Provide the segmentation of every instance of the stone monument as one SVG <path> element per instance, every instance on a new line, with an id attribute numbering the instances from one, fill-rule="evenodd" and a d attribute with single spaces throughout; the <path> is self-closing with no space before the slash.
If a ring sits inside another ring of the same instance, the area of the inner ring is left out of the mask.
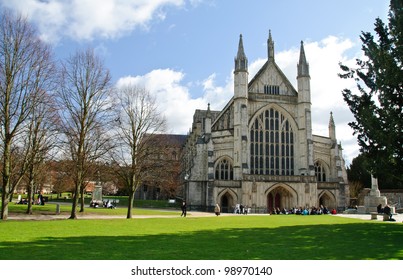
<path id="1" fill-rule="evenodd" d="M 377 207 L 380 203 L 382 206 L 382 208 L 386 206 L 387 202 L 387 198 L 385 196 L 381 196 L 378 186 L 378 181 L 371 173 L 371 189 L 370 193 L 366 196 L 364 198 L 364 206 L 362 206 L 358 207 L 357 212 L 361 214 L 363 214 L 373 212 L 377 212 Z"/>
<path id="2" fill-rule="evenodd" d="M 102 186 L 100 185 L 95 185 L 94 192 L 93 190 L 92 197 L 92 202 L 96 202 L 101 203 L 102 206 Z"/>

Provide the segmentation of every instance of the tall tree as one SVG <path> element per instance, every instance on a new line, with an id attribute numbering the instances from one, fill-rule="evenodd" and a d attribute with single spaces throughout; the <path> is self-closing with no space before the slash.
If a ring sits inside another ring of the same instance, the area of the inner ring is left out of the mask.
<path id="1" fill-rule="evenodd" d="M 114 150 L 113 156 L 116 172 L 121 178 L 129 194 L 129 201 L 128 205 L 127 218 L 132 218 L 132 210 L 135 191 L 151 174 L 156 174 L 151 170 L 162 167 L 155 165 L 155 160 L 160 152 L 159 147 L 154 141 L 158 141 L 158 137 L 152 136 L 164 131 L 166 124 L 165 119 L 158 110 L 155 99 L 146 89 L 137 87 L 132 85 L 128 85 L 118 89 L 118 104 L 117 108 L 118 112 L 116 139 L 118 143 Z"/>
<path id="2" fill-rule="evenodd" d="M 32 110 L 25 127 L 24 140 L 24 147 L 26 147 L 27 152 L 27 170 L 26 175 L 27 179 L 28 201 L 27 213 L 32 215 L 32 200 L 33 202 L 36 187 L 39 182 L 39 177 L 44 168 L 46 168 L 44 164 L 46 159 L 50 160 L 50 152 L 58 145 L 58 129 L 59 121 L 55 103 L 54 97 L 45 92 L 40 92 L 35 96 L 37 105 Z"/>
<path id="3" fill-rule="evenodd" d="M 59 104 L 61 112 L 62 131 L 65 137 L 67 152 L 68 157 L 75 163 L 73 173 L 73 177 L 75 188 L 70 219 L 77 219 L 76 210 L 79 200 L 79 196 L 81 193 L 81 207 L 80 212 L 84 212 L 84 195 L 85 183 L 91 163 L 104 156 L 109 147 L 108 136 L 106 132 L 109 124 L 111 109 L 111 101 L 110 97 L 111 87 L 111 77 L 108 69 L 105 68 L 101 59 L 96 55 L 92 49 L 88 49 L 84 51 L 78 51 L 62 64 L 61 79 L 59 90 Z"/>
<path id="4" fill-rule="evenodd" d="M 369 171 L 377 177 L 381 174 L 386 172 L 398 182 L 403 182 L 403 114 L 402 110 L 403 102 L 403 0 L 390 0 L 389 22 L 386 26 L 380 18 L 376 19 L 375 28 L 377 39 L 369 32 L 362 32 L 361 36 L 362 46 L 366 59 L 356 59 L 356 68 L 351 68 L 341 64 L 342 73 L 340 77 L 346 79 L 353 79 L 357 82 L 358 94 L 353 93 L 350 89 L 343 90 L 343 96 L 356 120 L 349 123 L 357 137 L 361 152 L 367 154 L 369 161 Z"/>
<path id="5" fill-rule="evenodd" d="M 348 182 L 356 182 L 363 187 L 367 188 L 371 188 L 371 175 L 369 171 L 368 170 L 368 156 L 365 154 L 359 154 L 358 156 L 353 159 L 351 164 L 347 169 Z"/>
<path id="6" fill-rule="evenodd" d="M 369 172 L 370 168 L 368 167 L 372 160 L 367 154 L 362 153 L 355 157 L 352 161 L 351 165 L 347 169 L 347 174 L 349 182 L 356 183 L 355 186 L 360 186 L 363 188 L 371 188 L 371 173 Z M 379 189 L 396 189 L 403 188 L 403 182 L 395 179 L 386 172 L 384 172 L 379 174 L 378 179 Z"/>
<path id="7" fill-rule="evenodd" d="M 41 92 L 48 90 L 49 82 L 54 76 L 54 66 L 50 47 L 41 41 L 35 28 L 28 23 L 27 19 L 8 10 L 3 10 L 0 15 L 0 110 L 1 142 L 2 174 L 2 200 L 1 219 L 7 220 L 8 216 L 8 205 L 15 188 L 22 178 L 25 172 L 27 165 L 25 160 L 19 164 L 20 170 L 18 174 L 13 172 L 12 149 L 18 148 L 21 143 L 19 138 L 28 118 L 33 108 L 35 108 L 37 99 L 34 96 Z M 12 179 L 14 176 L 14 184 Z"/>

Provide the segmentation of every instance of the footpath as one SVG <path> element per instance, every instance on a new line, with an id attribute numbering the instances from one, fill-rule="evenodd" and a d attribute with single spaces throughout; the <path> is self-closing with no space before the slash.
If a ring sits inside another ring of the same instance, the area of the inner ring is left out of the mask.
<path id="1" fill-rule="evenodd" d="M 369 214 L 338 214 L 334 216 L 337 217 L 342 217 L 359 219 L 366 220 L 371 220 L 371 215 Z M 395 222 L 403 223 L 403 214 L 393 214 L 393 219 L 397 220 Z M 380 215 L 378 215 L 378 219 L 376 220 L 383 222 L 383 217 Z"/>
<path id="2" fill-rule="evenodd" d="M 12 213 L 8 216 L 8 220 L 34 221 L 35 220 L 39 221 L 52 220 L 64 220 L 69 218 L 71 214 L 36 214 L 30 215 L 23 213 Z M 87 213 L 77 213 L 77 219 L 85 220 L 102 219 L 126 219 L 126 215 L 103 215 Z M 179 211 L 171 215 L 133 215 L 132 217 L 133 219 L 156 218 L 176 218 L 180 217 L 181 212 Z M 214 213 L 200 212 L 195 212 L 187 211 L 188 218 L 201 217 L 209 217 L 214 216 Z"/>
<path id="3" fill-rule="evenodd" d="M 44 220 L 64 220 L 69 218 L 70 214 L 36 214 L 32 215 L 11 213 L 8 218 L 10 220 L 22 220 L 20 221 L 37 220 L 39 221 Z M 103 215 L 87 213 L 77 213 L 77 219 L 126 219 L 126 215 Z M 176 213 L 172 213 L 172 215 L 133 215 L 133 219 L 158 218 L 177 218 L 181 216 L 179 210 L 175 216 Z M 340 217 L 358 219 L 367 220 L 371 220 L 371 214 L 338 214 L 333 217 Z M 188 211 L 188 215 L 187 218 L 212 217 L 216 216 L 214 213 L 206 212 Z M 397 223 L 403 223 L 403 214 L 394 214 L 393 217 Z M 231 216 L 236 215 L 231 213 L 222 213 L 221 216 Z M 250 214 L 247 216 L 253 215 L 257 215 L 261 216 L 264 215 L 268 216 L 268 214 Z M 382 216 L 378 216 L 378 221 L 383 223 Z"/>

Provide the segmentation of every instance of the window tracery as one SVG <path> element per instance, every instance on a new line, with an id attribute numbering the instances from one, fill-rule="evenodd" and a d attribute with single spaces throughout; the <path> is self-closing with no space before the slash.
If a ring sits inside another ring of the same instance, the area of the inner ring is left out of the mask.
<path id="1" fill-rule="evenodd" d="M 216 166 L 215 171 L 215 179 L 220 180 L 233 180 L 233 167 L 230 161 L 226 159 L 221 159 Z"/>
<path id="2" fill-rule="evenodd" d="M 278 111 L 272 108 L 261 113 L 254 121 L 250 131 L 250 158 L 251 174 L 272 175 L 294 175 L 294 134 L 291 126 L 287 118 Z"/>
<path id="3" fill-rule="evenodd" d="M 315 171 L 315 175 L 317 179 L 318 182 L 325 182 L 326 180 L 326 171 L 323 164 L 319 161 L 316 161 L 315 166 L 314 164 Z"/>

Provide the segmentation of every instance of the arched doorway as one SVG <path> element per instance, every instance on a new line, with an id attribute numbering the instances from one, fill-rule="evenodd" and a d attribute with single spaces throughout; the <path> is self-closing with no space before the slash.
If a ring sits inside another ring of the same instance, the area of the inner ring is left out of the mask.
<path id="1" fill-rule="evenodd" d="M 334 208 L 336 208 L 336 202 L 333 194 L 327 191 L 323 191 L 319 196 L 319 205 L 317 206 L 322 206 L 326 207 L 330 210 Z"/>
<path id="2" fill-rule="evenodd" d="M 280 186 L 278 186 L 269 191 L 267 195 L 267 207 L 268 213 L 272 213 L 274 209 L 280 208 L 282 210 L 283 208 L 290 209 L 297 206 L 297 198 L 296 194 L 294 190 L 288 187 Z"/>
<path id="3" fill-rule="evenodd" d="M 221 196 L 220 202 L 221 208 L 221 212 L 226 213 L 232 212 L 232 208 L 234 207 L 234 200 L 232 196 L 232 195 L 227 192 L 225 194 Z"/>
<path id="4" fill-rule="evenodd" d="M 273 211 L 271 210 L 275 208 L 280 208 L 281 206 L 281 197 L 280 193 L 277 193 L 273 194 L 273 192 L 270 192 L 268 196 L 268 211 L 269 213 Z"/>

